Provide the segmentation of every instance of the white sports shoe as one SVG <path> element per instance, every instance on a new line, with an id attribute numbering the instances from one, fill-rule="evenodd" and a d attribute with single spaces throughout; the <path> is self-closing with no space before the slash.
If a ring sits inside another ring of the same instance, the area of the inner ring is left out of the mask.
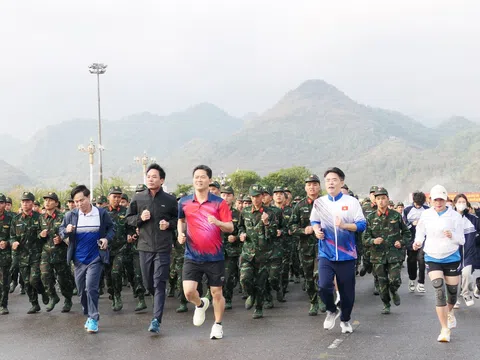
<path id="1" fill-rule="evenodd" d="M 324 329 L 329 330 L 333 329 L 335 326 L 336 319 L 340 316 L 340 310 L 337 309 L 336 312 L 331 312 L 327 310 L 327 314 L 325 319 L 324 322 Z"/>
<path id="2" fill-rule="evenodd" d="M 455 316 L 453 312 L 454 311 L 452 311 L 448 313 L 448 319 L 447 317 L 448 325 L 448 329 L 451 329 L 456 328 L 457 324 Z"/>
<path id="3" fill-rule="evenodd" d="M 409 282 L 408 289 L 410 293 L 413 293 L 415 290 L 415 281 L 413 280 L 409 280 Z"/>
<path id="4" fill-rule="evenodd" d="M 418 293 L 424 293 L 426 292 L 424 284 L 418 283 L 416 289 Z"/>
<path id="5" fill-rule="evenodd" d="M 210 339 L 222 339 L 223 337 L 223 326 L 219 324 L 215 323 L 212 327 L 210 335 Z"/>
<path id="6" fill-rule="evenodd" d="M 341 322 L 340 324 L 341 328 L 341 332 L 344 334 L 347 333 L 352 333 L 353 331 L 353 329 L 349 321 L 345 322 Z"/>
<path id="7" fill-rule="evenodd" d="M 193 318 L 193 324 L 196 326 L 200 326 L 204 323 L 205 319 L 205 314 L 210 304 L 210 301 L 205 297 L 200 300 L 203 301 L 204 306 L 200 308 L 196 306 Z"/>
<path id="8" fill-rule="evenodd" d="M 451 330 L 442 328 L 441 332 L 437 339 L 438 342 L 450 342 L 450 331 Z"/>
<path id="9" fill-rule="evenodd" d="M 474 305 L 474 301 L 472 296 L 467 296 L 469 297 L 464 297 L 465 305 L 466 303 L 467 307 L 469 307 Z"/>
<path id="10" fill-rule="evenodd" d="M 453 308 L 455 309 L 459 309 L 461 304 L 460 305 L 460 300 L 457 300 Z"/>

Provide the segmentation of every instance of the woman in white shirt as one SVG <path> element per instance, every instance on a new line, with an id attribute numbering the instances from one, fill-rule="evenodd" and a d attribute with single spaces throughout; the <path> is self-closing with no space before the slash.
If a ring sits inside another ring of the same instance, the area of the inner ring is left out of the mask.
<path id="1" fill-rule="evenodd" d="M 461 257 L 459 247 L 465 243 L 463 219 L 461 215 L 450 207 L 445 206 L 448 194 L 445 188 L 440 185 L 435 185 L 430 192 L 432 207 L 422 213 L 417 225 L 413 249 L 418 250 L 423 246 L 425 257 L 426 268 L 436 294 L 436 310 L 439 321 L 442 327 L 441 332 L 436 341 L 441 342 L 450 342 L 450 329 L 457 327 L 453 308 L 457 300 L 457 295 L 459 279 L 459 272 Z"/>

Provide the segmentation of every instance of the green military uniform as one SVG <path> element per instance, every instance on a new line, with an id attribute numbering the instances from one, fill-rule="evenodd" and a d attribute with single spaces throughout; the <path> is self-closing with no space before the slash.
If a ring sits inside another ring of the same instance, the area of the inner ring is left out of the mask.
<path id="1" fill-rule="evenodd" d="M 265 300 L 264 308 L 268 309 L 273 308 L 273 299 L 271 293 L 272 288 L 277 292 L 277 300 L 283 303 L 284 299 L 281 286 L 282 264 L 284 251 L 283 247 L 284 243 L 283 234 L 283 210 L 270 204 L 267 205 L 275 212 L 277 223 L 277 235 L 274 239 L 273 248 L 268 270 L 269 274 L 266 285 L 264 301 Z M 274 193 L 267 187 L 263 187 L 263 194 L 268 193 L 271 197 Z"/>
<path id="2" fill-rule="evenodd" d="M 232 222 L 234 226 L 234 231 L 231 233 L 222 233 L 224 249 L 225 263 L 225 280 L 223 288 L 223 292 L 226 304 L 225 309 L 232 309 L 232 300 L 234 287 L 238 281 L 239 265 L 239 258 L 241 254 L 243 244 L 238 237 L 238 227 L 240 214 L 238 210 L 232 207 L 231 206 L 232 218 Z M 220 193 L 235 194 L 231 186 L 223 186 Z M 229 236 L 234 236 L 234 242 L 229 242 L 228 240 Z"/>
<path id="3" fill-rule="evenodd" d="M 399 213 L 395 211 L 387 209 L 385 213 L 382 213 L 378 210 L 369 214 L 367 218 L 367 227 L 363 237 L 364 245 L 370 248 L 370 260 L 373 265 L 373 270 L 378 278 L 380 296 L 384 304 L 384 308 L 382 313 L 388 314 L 390 311 L 390 301 L 392 296 L 395 305 L 400 305 L 400 300 L 398 290 L 401 284 L 401 266 L 405 256 L 405 250 L 410 238 L 410 232 Z M 375 192 L 375 196 L 384 195 L 388 196 L 387 190 L 381 187 Z M 374 243 L 374 240 L 379 237 L 383 238 L 383 242 L 378 245 Z M 401 244 L 401 249 L 394 246 L 397 241 Z"/>
<path id="4" fill-rule="evenodd" d="M 15 216 L 12 220 L 10 231 L 10 242 L 12 246 L 12 266 L 18 265 L 21 276 L 25 284 L 25 288 L 32 306 L 28 313 L 30 314 L 40 311 L 40 307 L 38 303 L 38 294 L 42 294 L 42 300 L 45 305 L 49 304 L 49 299 L 41 280 L 40 265 L 43 243 L 38 237 L 40 229 L 40 214 L 36 212 L 32 211 L 28 214 L 22 213 Z M 34 202 L 35 198 L 33 194 L 25 191 L 21 198 L 22 201 L 27 200 Z M 13 246 L 17 241 L 19 244 L 16 250 L 13 250 Z"/>
<path id="5" fill-rule="evenodd" d="M 300 283 L 300 276 L 303 275 L 303 269 L 301 266 L 299 254 L 297 245 L 299 242 L 299 237 L 294 234 L 290 231 L 292 238 L 292 243 L 291 268 L 290 270 L 292 278 L 291 277 L 290 281 L 296 283 Z M 300 196 L 296 196 L 293 200 L 291 206 L 292 210 L 291 212 L 290 221 L 293 214 L 293 210 L 295 207 L 302 199 Z M 290 222 L 289 225 L 289 230 L 290 228 Z"/>
<path id="6" fill-rule="evenodd" d="M 75 287 L 75 281 L 70 267 L 67 262 L 67 244 L 62 241 L 56 245 L 53 240 L 59 233 L 58 231 L 64 216 L 60 211 L 56 210 L 51 215 L 45 214 L 40 216 L 40 231 L 39 238 L 43 243 L 40 266 L 42 282 L 49 297 L 50 302 L 45 310 L 51 311 L 60 300 L 54 287 L 57 279 L 61 292 L 65 299 L 65 303 L 62 312 L 69 312 L 72 306 L 72 301 L 73 291 Z M 43 199 L 49 198 L 59 202 L 58 196 L 54 193 L 48 193 Z M 41 237 L 41 232 L 44 230 L 48 231 L 46 237 Z"/>
<path id="7" fill-rule="evenodd" d="M 4 249 L 0 249 L 0 315 L 5 315 L 9 313 L 8 308 L 9 285 L 10 281 L 11 253 L 11 247 L 9 242 L 10 234 L 10 227 L 12 219 L 12 215 L 4 211 L 0 216 L 0 243 L 4 243 L 5 247 Z M 0 202 L 6 203 L 6 198 L 4 194 L 0 194 Z"/>
<path id="8" fill-rule="evenodd" d="M 244 290 L 249 296 L 246 302 L 246 308 L 249 309 L 255 304 L 256 308 L 253 317 L 258 318 L 263 317 L 263 306 L 265 287 L 268 276 L 269 263 L 272 255 L 275 240 L 277 236 L 277 223 L 274 211 L 270 208 L 262 207 L 256 211 L 252 205 L 243 209 L 240 215 L 238 230 L 239 234 L 246 234 L 246 238 L 243 245 L 241 256 L 240 281 Z M 262 187 L 256 184 L 250 186 L 249 193 L 252 196 L 257 196 L 262 194 Z M 266 226 L 261 219 L 263 213 L 267 213 L 269 218 Z"/>
<path id="9" fill-rule="evenodd" d="M 297 247 L 301 266 L 303 270 L 305 281 L 305 287 L 310 300 L 310 304 L 309 315 L 313 316 L 317 315 L 319 308 L 323 313 L 325 310 L 325 306 L 318 297 L 318 285 L 316 279 L 318 276 L 318 269 L 317 271 L 318 262 L 317 258 L 318 254 L 318 241 L 314 234 L 305 234 L 305 228 L 311 226 L 310 221 L 310 215 L 313 207 L 314 199 L 307 197 L 298 202 L 293 210 L 290 223 L 290 230 L 293 236 L 298 237 L 298 242 Z M 305 179 L 305 183 L 310 182 L 321 182 L 317 175 L 311 175 Z"/>
<path id="10" fill-rule="evenodd" d="M 107 292 L 109 293 L 112 300 L 112 309 L 115 311 L 120 311 L 123 307 L 123 302 L 121 297 L 122 285 L 122 279 L 124 268 L 124 260 L 127 255 L 128 250 L 127 235 L 133 234 L 133 232 L 127 224 L 126 217 L 127 208 L 120 206 L 113 208 L 109 205 L 107 211 L 115 225 L 115 236 L 109 244 L 110 258 L 109 264 L 105 264 L 105 277 L 107 285 Z M 109 195 L 114 194 L 122 195 L 122 190 L 118 187 L 112 187 L 109 192 Z"/>
<path id="11" fill-rule="evenodd" d="M 293 208 L 287 205 L 283 207 L 283 214 L 282 212 L 283 220 L 283 249 L 284 251 L 282 261 L 282 266 L 281 283 L 283 294 L 287 292 L 289 281 L 289 276 L 290 268 L 292 261 L 292 256 L 295 245 L 293 238 L 290 234 L 289 224 L 293 213 Z"/>

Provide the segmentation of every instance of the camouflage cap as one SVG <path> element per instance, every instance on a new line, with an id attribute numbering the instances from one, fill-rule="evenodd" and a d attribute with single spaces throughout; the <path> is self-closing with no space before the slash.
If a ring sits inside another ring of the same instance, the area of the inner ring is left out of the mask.
<path id="1" fill-rule="evenodd" d="M 283 191 L 287 193 L 291 193 L 291 191 L 288 187 L 284 187 Z"/>
<path id="2" fill-rule="evenodd" d="M 250 186 L 249 191 L 249 195 L 252 196 L 262 195 L 264 190 L 261 185 L 256 184 L 254 184 Z"/>
<path id="3" fill-rule="evenodd" d="M 34 203 L 35 206 L 41 206 L 40 202 L 37 200 L 35 200 Z"/>
<path id="4" fill-rule="evenodd" d="M 301 201 L 301 197 L 300 196 L 296 196 L 294 199 L 294 201 Z"/>
<path id="5" fill-rule="evenodd" d="M 12 204 L 12 199 L 10 197 L 6 197 L 6 201 L 4 201 L 8 204 Z"/>
<path id="6" fill-rule="evenodd" d="M 370 187 L 370 189 L 369 193 L 375 193 L 377 191 L 378 187 L 379 186 L 374 185 Z"/>
<path id="7" fill-rule="evenodd" d="M 70 198 L 70 199 L 67 200 L 67 203 L 74 202 L 74 200 Z"/>
<path id="8" fill-rule="evenodd" d="M 285 192 L 285 188 L 281 186 L 275 186 L 273 190 L 273 193 L 280 192 Z"/>
<path id="9" fill-rule="evenodd" d="M 59 202 L 59 199 L 56 193 L 54 192 L 50 192 L 42 197 L 44 198 L 42 199 L 51 199 L 57 202 Z"/>
<path id="10" fill-rule="evenodd" d="M 227 185 L 228 186 L 223 186 L 221 189 L 221 193 L 232 194 L 234 194 L 234 191 L 232 187 Z"/>
<path id="11" fill-rule="evenodd" d="M 0 202 L 6 202 L 6 196 L 2 193 L 0 193 Z"/>
<path id="12" fill-rule="evenodd" d="M 127 194 L 126 193 L 122 193 L 121 198 L 122 199 L 127 201 L 128 203 L 129 199 L 129 198 Z"/>
<path id="13" fill-rule="evenodd" d="M 252 201 L 249 195 L 244 195 L 243 200 L 243 202 L 246 202 L 251 203 Z"/>
<path id="14" fill-rule="evenodd" d="M 396 205 L 394 203 L 391 199 L 389 202 L 389 205 L 394 206 Z"/>
<path id="15" fill-rule="evenodd" d="M 107 200 L 106 196 L 102 195 L 97 198 L 97 203 L 107 203 L 108 200 Z"/>
<path id="16" fill-rule="evenodd" d="M 35 196 L 30 192 L 24 192 L 24 194 L 23 192 L 20 200 L 22 201 L 26 200 L 35 201 Z"/>
<path id="17" fill-rule="evenodd" d="M 265 194 L 266 193 L 270 195 L 271 197 L 273 194 L 272 189 L 267 186 L 263 186 L 262 189 L 262 194 Z"/>
<path id="18" fill-rule="evenodd" d="M 144 184 L 138 184 L 135 189 L 135 192 L 140 192 L 146 190 L 147 190 L 147 186 Z"/>
<path id="19" fill-rule="evenodd" d="M 221 187 L 218 181 L 214 181 L 210 183 L 209 186 L 213 186 L 217 188 L 218 189 L 222 188 Z"/>
<path id="20" fill-rule="evenodd" d="M 402 206 L 400 207 L 405 207 L 403 202 L 399 202 L 396 204 L 396 207 Z"/>
<path id="21" fill-rule="evenodd" d="M 387 189 L 386 189 L 383 187 L 376 187 L 376 192 L 375 190 L 374 196 L 386 195 L 387 197 L 389 196 L 388 193 Z"/>
<path id="22" fill-rule="evenodd" d="M 305 180 L 305 183 L 313 182 L 317 182 L 320 183 L 320 179 L 317 175 L 313 174 L 309 175 Z"/>
<path id="23" fill-rule="evenodd" d="M 238 195 L 237 200 L 238 201 L 243 201 L 243 199 L 245 196 L 246 195 L 242 193 Z"/>
<path id="24" fill-rule="evenodd" d="M 119 195 L 123 194 L 123 193 L 122 189 L 118 186 L 114 186 L 109 189 L 109 195 L 113 194 L 117 194 Z"/>

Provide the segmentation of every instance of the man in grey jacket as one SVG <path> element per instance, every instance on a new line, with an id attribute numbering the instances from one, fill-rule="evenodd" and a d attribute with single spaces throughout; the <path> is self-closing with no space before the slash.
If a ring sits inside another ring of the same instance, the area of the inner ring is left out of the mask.
<path id="1" fill-rule="evenodd" d="M 173 242 L 175 238 L 174 233 L 177 227 L 178 213 L 178 205 L 175 197 L 163 191 L 162 186 L 165 180 L 165 171 L 157 164 L 151 164 L 147 170 L 147 189 L 135 194 L 130 204 L 126 215 L 128 224 L 137 228 L 139 234 L 137 247 L 139 254 L 143 280 L 144 285 L 154 297 L 153 318 L 147 331 L 159 334 L 165 300 L 165 294 L 166 284 L 169 276 L 170 256 Z"/>

